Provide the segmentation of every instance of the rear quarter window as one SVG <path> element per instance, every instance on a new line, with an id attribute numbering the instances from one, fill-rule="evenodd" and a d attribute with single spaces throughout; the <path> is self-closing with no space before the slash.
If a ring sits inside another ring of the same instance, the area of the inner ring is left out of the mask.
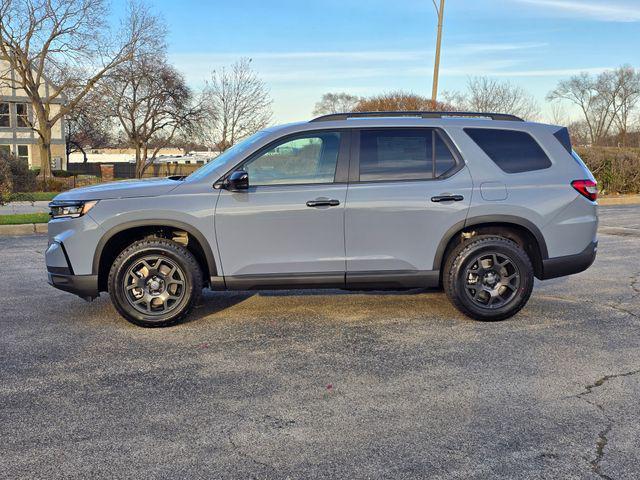
<path id="1" fill-rule="evenodd" d="M 551 166 L 551 161 L 533 137 L 526 132 L 487 128 L 464 128 L 465 132 L 485 153 L 497 166 L 507 173 L 519 173 L 544 169 Z"/>

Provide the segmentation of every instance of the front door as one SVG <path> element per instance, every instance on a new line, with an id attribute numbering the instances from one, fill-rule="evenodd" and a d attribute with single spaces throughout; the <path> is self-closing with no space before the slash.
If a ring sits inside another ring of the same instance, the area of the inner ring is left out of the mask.
<path id="1" fill-rule="evenodd" d="M 355 287 L 371 284 L 401 287 L 432 286 L 438 282 L 438 273 L 434 261 L 439 243 L 449 228 L 465 219 L 471 201 L 472 183 L 470 175 L 445 135 L 437 129 L 425 128 L 389 128 L 383 129 L 362 130 L 354 139 L 356 156 L 352 160 L 352 168 L 345 215 L 345 229 L 347 264 L 346 286 Z"/>
<path id="2" fill-rule="evenodd" d="M 336 178 L 337 167 L 347 160 L 346 134 L 334 131 L 320 131 L 288 137 L 267 147 L 251 157 L 239 167 L 249 173 L 249 190 L 238 192 L 222 190 L 217 202 L 215 216 L 217 241 L 226 285 L 230 288 L 266 288 L 283 284 L 304 286 L 317 285 L 343 286 L 345 271 L 344 214 L 347 186 Z"/>

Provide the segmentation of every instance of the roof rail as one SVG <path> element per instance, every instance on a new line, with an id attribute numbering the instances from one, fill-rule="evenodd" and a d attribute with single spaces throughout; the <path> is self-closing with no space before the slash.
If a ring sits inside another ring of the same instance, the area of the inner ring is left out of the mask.
<path id="1" fill-rule="evenodd" d="M 482 118 L 488 118 L 493 120 L 516 121 L 524 121 L 523 119 L 514 115 L 497 113 L 471 112 L 432 111 L 374 111 L 370 112 L 356 112 L 329 114 L 312 119 L 310 122 L 337 121 L 353 118 L 399 117 L 441 118 L 449 117 Z"/>

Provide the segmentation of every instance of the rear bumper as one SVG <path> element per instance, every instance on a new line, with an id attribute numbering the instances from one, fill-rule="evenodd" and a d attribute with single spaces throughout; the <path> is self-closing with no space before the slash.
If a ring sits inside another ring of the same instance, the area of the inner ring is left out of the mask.
<path id="1" fill-rule="evenodd" d="M 50 266 L 49 268 L 48 275 L 48 283 L 58 289 L 75 294 L 86 300 L 91 300 L 99 296 L 98 281 L 98 275 L 74 275 L 67 273 L 62 273 L 56 268 L 54 272 Z"/>
<path id="2" fill-rule="evenodd" d="M 551 258 L 542 261 L 543 267 L 540 279 L 543 280 L 574 274 L 584 271 L 591 266 L 595 259 L 597 251 L 598 242 L 595 241 L 590 244 L 580 253 L 573 255 Z"/>

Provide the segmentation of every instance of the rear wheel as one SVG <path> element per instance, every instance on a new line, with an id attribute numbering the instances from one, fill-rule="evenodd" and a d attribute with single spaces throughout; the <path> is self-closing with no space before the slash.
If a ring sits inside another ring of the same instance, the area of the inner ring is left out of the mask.
<path id="1" fill-rule="evenodd" d="M 109 294 L 118 312 L 129 321 L 137 325 L 147 327 L 162 327 L 171 325 L 186 317 L 201 296 L 202 284 L 202 275 L 199 265 L 191 253 L 184 247 L 170 240 L 159 238 L 152 238 L 138 241 L 129 246 L 116 258 L 110 271 L 108 282 Z"/>
<path id="2" fill-rule="evenodd" d="M 534 281 L 532 264 L 525 251 L 515 242 L 500 236 L 480 235 L 460 245 L 452 251 L 445 264 L 443 282 L 446 294 L 455 306 L 464 314 L 478 320 L 490 321 L 506 319 L 516 314 L 527 302 L 531 294 Z"/>

